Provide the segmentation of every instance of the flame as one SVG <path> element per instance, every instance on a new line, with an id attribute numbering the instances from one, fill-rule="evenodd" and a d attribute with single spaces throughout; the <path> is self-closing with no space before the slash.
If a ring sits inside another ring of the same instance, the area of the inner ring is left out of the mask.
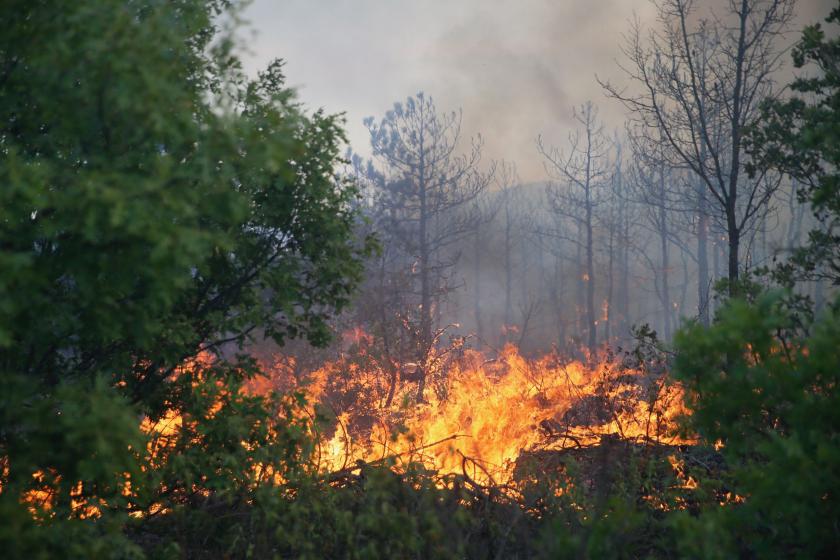
<path id="1" fill-rule="evenodd" d="M 668 460 L 675 472 L 679 483 L 677 486 L 679 488 L 692 490 L 698 488 L 698 482 L 689 473 L 684 460 L 678 458 L 674 455 L 669 455 Z"/>
<path id="2" fill-rule="evenodd" d="M 597 444 L 602 437 L 615 434 L 623 438 L 673 444 L 686 442 L 673 435 L 677 416 L 685 413 L 681 388 L 657 377 L 629 368 L 612 355 L 595 364 L 565 360 L 555 352 L 534 360 L 523 357 L 515 346 L 507 345 L 495 359 L 475 350 L 463 350 L 456 358 L 433 357 L 442 363 L 435 374 L 429 373 L 427 381 L 433 388 L 423 404 L 415 404 L 415 384 L 404 380 L 390 406 L 383 405 L 388 376 L 383 366 L 367 354 L 364 344 L 351 353 L 312 372 L 306 391 L 311 402 L 334 411 L 336 420 L 324 430 L 319 459 L 321 470 L 338 471 L 360 463 L 389 462 L 402 469 L 420 466 L 444 474 L 464 474 L 481 483 L 510 484 L 516 462 L 523 452 Z"/>
<path id="3" fill-rule="evenodd" d="M 294 358 L 277 354 L 270 364 L 262 364 L 266 375 L 250 379 L 242 390 L 250 394 L 294 390 L 306 393 L 308 405 L 301 413 L 315 419 L 331 411 L 334 417 L 323 422 L 316 467 L 325 473 L 338 473 L 370 463 L 388 464 L 399 470 L 423 468 L 443 475 L 463 475 L 480 484 L 515 485 L 514 468 L 523 453 L 557 450 L 598 444 L 603 437 L 618 436 L 623 439 L 668 444 L 695 443 L 676 436 L 677 417 L 689 413 L 683 406 L 683 390 L 662 374 L 652 374 L 633 368 L 608 352 L 599 362 L 588 355 L 583 361 L 568 360 L 555 351 L 535 359 L 525 358 L 515 345 L 508 344 L 495 357 L 460 346 L 432 353 L 425 365 L 428 390 L 425 401 L 416 405 L 416 364 L 400 364 L 374 355 L 375 339 L 358 329 L 343 336 L 344 351 L 339 358 L 303 374 Z M 148 468 L 157 469 L 184 429 L 184 419 L 173 409 L 154 422 L 146 417 L 140 427 L 148 436 Z M 55 499 L 54 488 L 61 475 L 39 471 L 33 475 L 35 488 L 22 497 L 34 516 L 48 515 Z M 79 518 L 98 517 L 104 501 L 85 498 L 81 481 L 71 489 L 72 509 Z M 676 457 L 669 458 L 683 488 L 693 489 L 697 484 Z M 215 357 L 204 353 L 172 374 L 177 377 L 189 368 L 211 365 Z M 282 475 L 256 465 L 257 475 L 283 483 Z M 133 494 L 127 473 L 123 495 Z M 161 512 L 161 504 L 151 504 L 147 513 Z M 743 497 L 733 496 L 726 499 L 737 503 Z M 211 417 L 222 406 L 209 409 Z"/>

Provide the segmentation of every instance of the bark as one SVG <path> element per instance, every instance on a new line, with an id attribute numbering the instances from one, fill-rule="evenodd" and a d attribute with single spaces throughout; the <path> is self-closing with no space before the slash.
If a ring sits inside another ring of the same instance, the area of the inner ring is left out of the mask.
<path id="1" fill-rule="evenodd" d="M 552 178 L 562 180 L 563 186 L 551 185 L 548 190 L 549 202 L 554 212 L 572 220 L 577 225 L 577 237 L 571 240 L 568 230 L 562 233 L 561 238 L 575 243 L 578 269 L 578 316 L 582 324 L 578 332 L 586 335 L 585 342 L 590 354 L 595 355 L 597 343 L 595 297 L 594 234 L 596 205 L 604 202 L 602 192 L 606 186 L 606 178 L 611 168 L 607 162 L 611 154 L 612 144 L 603 136 L 603 126 L 597 121 L 597 109 L 590 103 L 586 103 L 573 116 L 582 127 L 570 135 L 570 148 L 568 154 L 554 147 L 550 148 L 538 137 L 538 149 L 546 161 L 546 168 Z"/>
<path id="2" fill-rule="evenodd" d="M 420 318 L 420 331 L 417 361 L 419 365 L 419 373 L 417 402 L 423 402 L 426 379 L 427 366 L 426 362 L 432 343 L 432 302 L 430 280 L 430 250 L 427 230 L 429 219 L 426 188 L 427 182 L 425 164 L 424 132 L 421 128 L 419 135 L 419 156 L 418 185 L 420 207 L 419 212 L 419 259 L 421 291 Z"/>
<path id="3" fill-rule="evenodd" d="M 596 350 L 597 338 L 594 297 L 594 256 L 593 223 L 592 178 L 592 132 L 591 127 L 587 126 L 586 130 L 587 144 L 586 153 L 585 186 L 584 190 L 586 218 L 585 224 L 586 238 L 586 305 L 588 336 L 588 350 L 593 357 Z"/>
<path id="4" fill-rule="evenodd" d="M 703 185 L 699 185 L 698 190 L 698 198 L 697 215 L 698 219 L 697 234 L 698 287 L 698 313 L 700 324 L 708 326 L 710 323 L 710 303 L 709 292 L 710 286 L 709 273 L 708 250 L 709 217 L 707 209 L 706 190 Z"/>
<path id="5" fill-rule="evenodd" d="M 374 184 L 382 190 L 381 202 L 393 210 L 394 216 L 387 224 L 391 248 L 403 256 L 400 271 L 408 280 L 403 288 L 402 308 L 397 311 L 412 327 L 406 331 L 405 347 L 409 348 L 417 365 L 418 401 L 423 401 L 431 354 L 439 334 L 435 330 L 440 322 L 441 303 L 453 288 L 447 283 L 460 255 L 452 247 L 475 233 L 483 217 L 473 203 L 491 180 L 495 169 L 492 162 L 485 173 L 478 170 L 482 145 L 481 137 L 472 139 L 470 151 L 460 157 L 452 152 L 460 145 L 461 112 L 438 114 L 432 99 L 422 94 L 406 99 L 405 104 L 398 104 L 376 125 L 372 119 L 366 120 L 375 158 L 384 164 L 383 170 L 374 174 Z"/>
<path id="6" fill-rule="evenodd" d="M 629 324 L 630 308 L 629 309 L 630 286 L 630 218 L 629 213 L 622 204 L 622 212 L 623 216 L 622 221 L 623 226 L 622 239 L 622 251 L 621 302 L 622 330 L 626 331 Z"/>
<path id="7" fill-rule="evenodd" d="M 576 245 L 576 255 L 575 259 L 576 273 L 576 289 L 575 306 L 577 333 L 583 333 L 586 327 L 585 320 L 584 305 L 586 289 L 585 280 L 585 271 L 583 257 L 582 239 L 583 235 L 583 227 L 579 224 L 578 238 L 579 242 Z"/>
<path id="8" fill-rule="evenodd" d="M 728 251 L 727 265 L 728 279 L 728 290 L 730 297 L 735 297 L 739 292 L 739 262 L 740 240 L 740 231 L 737 224 L 733 200 L 727 209 L 727 233 L 728 241 L 727 245 Z"/>
<path id="9" fill-rule="evenodd" d="M 596 350 L 597 341 L 596 320 L 594 298 L 594 249 L 591 201 L 588 201 L 586 216 L 586 276 L 585 280 L 586 288 L 586 317 L 588 333 L 588 348 L 593 356 Z"/>
<path id="10" fill-rule="evenodd" d="M 474 311 L 476 326 L 476 334 L 481 344 L 484 339 L 483 320 L 481 306 L 481 290 L 482 286 L 481 269 L 481 258 L 482 254 L 481 237 L 481 230 L 477 227 L 474 245 Z"/>
<path id="11" fill-rule="evenodd" d="M 555 260 L 553 278 L 550 289 L 550 296 L 557 326 L 557 341 L 560 348 L 565 348 L 566 342 L 566 330 L 565 319 L 561 303 L 560 293 L 563 270 L 561 257 L 557 256 Z"/>
<path id="12" fill-rule="evenodd" d="M 666 341 L 670 341 L 672 334 L 672 311 L 670 289 L 669 282 L 670 270 L 667 211 L 665 203 L 665 186 L 664 171 L 660 168 L 659 187 L 659 228 L 661 263 L 661 298 L 663 309 L 664 336 Z"/>
<path id="13" fill-rule="evenodd" d="M 731 148 L 729 176 L 729 187 L 726 208 L 728 243 L 729 252 L 728 263 L 729 294 L 732 298 L 739 293 L 739 254 L 741 233 L 738 221 L 736 205 L 738 198 L 741 150 L 742 124 L 742 107 L 743 69 L 745 65 L 747 22 L 750 7 L 748 0 L 741 0 L 741 8 L 739 20 L 739 33 L 737 53 L 735 57 L 735 82 L 732 96 L 733 102 L 730 124 Z"/>
<path id="14" fill-rule="evenodd" d="M 609 342 L 612 335 L 611 331 L 612 323 L 612 309 L 614 285 L 614 254 L 615 224 L 612 219 L 610 223 L 608 251 L 608 280 L 605 315 L 603 318 L 605 322 L 604 340 Z"/>
<path id="15" fill-rule="evenodd" d="M 385 404 L 385 408 L 390 407 L 393 401 L 399 381 L 399 369 L 394 362 L 392 348 L 393 343 L 389 326 L 387 307 L 384 300 L 382 303 L 379 307 L 381 324 L 383 325 L 382 334 L 386 372 L 388 373 L 388 389 Z M 380 263 L 380 279 L 379 292 L 381 296 L 385 294 L 386 287 L 385 282 L 386 274 L 384 257 Z"/>
<path id="16" fill-rule="evenodd" d="M 505 330 L 511 325 L 513 320 L 512 315 L 512 286 L 513 282 L 512 277 L 513 273 L 512 254 L 512 218 L 509 197 L 509 193 L 506 193 L 505 208 L 504 256 L 505 274 L 505 285 L 504 314 Z"/>
<path id="17" fill-rule="evenodd" d="M 739 292 L 741 243 L 746 231 L 766 207 L 779 182 L 765 179 L 766 170 L 749 179 L 745 176 L 742 161 L 742 138 L 745 128 L 758 114 L 760 100 L 776 94 L 772 86 L 773 75 L 780 69 L 782 60 L 778 39 L 783 36 L 794 13 L 795 0 L 730 0 L 725 14 L 704 18 L 696 12 L 697 3 L 687 0 L 662 0 L 656 3 L 661 27 L 645 38 L 637 26 L 630 35 L 624 51 L 631 63 L 624 68 L 630 78 L 641 85 L 641 93 L 627 94 L 632 88 L 618 88 L 602 82 L 609 95 L 619 100 L 632 112 L 637 134 L 655 143 L 664 138 L 670 164 L 675 167 L 686 167 L 700 178 L 709 195 L 709 202 L 717 206 L 714 214 L 723 218 L 728 250 L 726 262 L 729 295 L 736 296 Z"/>

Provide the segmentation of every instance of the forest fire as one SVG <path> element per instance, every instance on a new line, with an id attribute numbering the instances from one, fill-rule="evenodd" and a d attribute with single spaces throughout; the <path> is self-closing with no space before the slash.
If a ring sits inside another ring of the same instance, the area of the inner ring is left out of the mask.
<path id="1" fill-rule="evenodd" d="M 596 558 L 832 558 L 840 548 L 840 160 L 840 4 L 797 0 L 652 0 L 646 4 L 607 0 L 594 10 L 580 2 L 326 2 L 95 0 L 54 2 L 0 1 L 0 392 L 0 549 L 3 558 L 379 560 L 397 558 L 444 560 Z"/>
<path id="2" fill-rule="evenodd" d="M 406 381 L 388 406 L 382 363 L 368 352 L 373 339 L 360 330 L 342 337 L 351 343 L 339 358 L 309 372 L 295 374 L 295 359 L 279 355 L 265 375 L 251 380 L 244 388 L 248 394 L 265 394 L 273 390 L 303 392 L 308 400 L 306 414 L 316 419 L 319 434 L 315 468 L 325 475 L 350 472 L 366 464 L 389 466 L 400 472 L 421 468 L 437 475 L 461 475 L 480 485 L 516 488 L 518 461 L 524 456 L 600 446 L 602 440 L 666 446 L 693 443 L 676 435 L 677 417 L 690 412 L 683 407 L 683 390 L 667 378 L 665 371 L 646 371 L 626 355 L 624 360 L 611 353 L 591 364 L 562 358 L 556 351 L 532 360 L 522 355 L 516 346 L 508 344 L 493 358 L 480 351 L 459 349 L 458 353 L 442 354 L 427 401 L 417 405 L 412 397 L 417 385 Z M 185 420 L 175 411 L 167 411 L 156 423 L 144 418 L 140 429 L 149 435 L 147 450 L 151 468 L 156 468 L 182 435 Z M 25 498 L 34 516 L 38 509 L 50 511 L 55 497 L 43 471 L 34 475 L 43 488 L 31 491 Z M 99 508 L 82 498 L 81 483 L 74 486 L 72 509 L 83 518 L 99 516 Z M 694 488 L 697 484 L 685 471 L 683 460 L 667 457 L 683 488 Z M 216 359 L 205 352 L 175 372 L 173 379 L 189 370 L 210 367 Z M 208 408 L 211 416 L 222 406 L 220 401 Z M 127 474 L 124 495 L 131 495 Z M 160 511 L 160 506 L 152 504 L 150 512 Z"/>
<path id="3" fill-rule="evenodd" d="M 270 377 L 254 381 L 249 387 L 254 393 L 299 382 L 310 402 L 312 415 L 319 415 L 322 437 L 317 459 L 322 470 L 341 471 L 363 463 L 392 463 L 399 470 L 420 467 L 443 474 L 462 474 L 484 484 L 511 484 L 517 460 L 524 453 L 585 447 L 598 444 L 602 437 L 613 436 L 630 441 L 672 445 L 685 442 L 676 435 L 676 418 L 684 412 L 681 388 L 668 381 L 665 371 L 645 371 L 628 359 L 609 354 L 590 365 L 580 361 L 566 360 L 555 351 L 536 359 L 525 358 L 514 345 L 507 345 L 494 358 L 475 350 L 462 350 L 442 357 L 435 370 L 426 402 L 414 404 L 415 383 L 405 381 L 387 406 L 385 371 L 380 362 L 368 353 L 369 337 L 362 336 L 339 358 L 294 380 L 287 360 L 278 359 Z"/>

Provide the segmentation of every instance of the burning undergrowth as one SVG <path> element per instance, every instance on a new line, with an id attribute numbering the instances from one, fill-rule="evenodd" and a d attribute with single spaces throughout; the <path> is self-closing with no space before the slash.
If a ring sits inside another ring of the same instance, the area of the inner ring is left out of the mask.
<path id="1" fill-rule="evenodd" d="M 292 357 L 276 356 L 266 375 L 251 381 L 247 390 L 258 393 L 274 389 L 300 389 L 308 396 L 308 412 L 318 425 L 319 443 L 315 458 L 318 470 L 340 475 L 359 471 L 362 465 L 386 465 L 401 473 L 420 470 L 442 476 L 457 475 L 476 484 L 521 493 L 533 480 L 530 464 L 586 454 L 608 442 L 623 441 L 625 456 L 630 448 L 656 449 L 659 454 L 679 455 L 692 441 L 679 434 L 679 417 L 685 414 L 682 389 L 667 376 L 666 357 L 651 343 L 642 344 L 633 351 L 603 352 L 601 359 L 568 360 L 556 351 L 537 358 L 526 358 L 512 344 L 493 354 L 465 348 L 459 343 L 432 357 L 427 382 L 432 389 L 419 404 L 413 364 L 397 364 L 376 353 L 375 339 L 361 332 L 345 337 L 346 344 L 339 358 L 303 372 Z M 542 469 L 542 478 L 553 469 Z"/>
<path id="2" fill-rule="evenodd" d="M 595 521 L 618 519 L 616 508 L 631 508 L 647 526 L 615 529 L 620 538 L 641 538 L 634 548 L 647 553 L 653 540 L 673 537 L 665 512 L 695 512 L 707 506 L 743 500 L 718 482 L 726 478 L 727 467 L 718 453 L 698 444 L 680 429 L 680 418 L 690 413 L 683 405 L 683 389 L 668 377 L 669 357 L 648 339 L 631 351 L 603 352 L 601 359 L 570 360 L 555 352 L 534 358 L 523 356 L 513 344 L 493 353 L 469 349 L 459 342 L 444 349 L 426 361 L 427 397 L 418 403 L 417 365 L 385 360 L 372 336 L 357 332 L 345 337 L 342 349 L 325 362 L 314 366 L 284 353 L 255 369 L 263 375 L 247 376 L 245 386 L 196 384 L 201 372 L 220 367 L 215 359 L 205 354 L 172 381 L 201 392 L 199 413 L 164 415 L 159 423 L 143 423 L 154 444 L 148 450 L 153 464 L 175 464 L 185 445 L 198 457 L 215 465 L 221 457 L 209 456 L 208 436 L 216 437 L 226 418 L 239 424 L 238 411 L 228 406 L 238 399 L 280 398 L 273 417 L 258 421 L 276 445 L 240 442 L 250 459 L 239 477 L 265 492 L 257 501 L 215 500 L 213 492 L 194 482 L 176 491 L 191 507 L 231 515 L 247 515 L 269 504 L 283 515 L 266 518 L 257 533 L 276 532 L 305 518 L 308 527 L 319 527 L 318 546 L 325 550 L 344 551 L 346 531 L 368 542 L 393 543 L 393 535 L 382 520 L 408 527 L 423 539 L 399 545 L 425 551 L 422 557 L 486 557 L 557 557 L 552 551 L 558 536 L 569 535 L 584 542 Z M 183 511 L 167 497 L 142 509 L 133 538 L 142 544 Z M 293 450 L 293 459 L 276 461 L 275 451 Z M 227 435 L 229 448 L 243 450 Z"/>
<path id="3" fill-rule="evenodd" d="M 592 520 L 612 518 L 607 512 L 632 504 L 647 516 L 648 529 L 623 531 L 619 535 L 670 535 L 663 512 L 681 510 L 698 511 L 707 505 L 743 500 L 722 485 L 710 494 L 698 491 L 699 480 L 722 481 L 727 470 L 720 455 L 680 433 L 680 417 L 689 413 L 683 406 L 683 389 L 669 379 L 666 355 L 648 342 L 629 352 L 605 352 L 600 360 L 570 361 L 556 352 L 530 359 L 510 345 L 492 354 L 454 345 L 431 358 L 435 367 L 427 370 L 428 397 L 418 404 L 414 364 L 397 365 L 381 360 L 373 338 L 356 332 L 335 359 L 310 368 L 287 355 L 275 355 L 271 366 L 254 368 L 264 375 L 250 376 L 205 353 L 176 371 L 169 382 L 187 405 L 141 423 L 149 439 L 139 479 L 178 472 L 176 484 L 160 484 L 152 494 L 134 489 L 134 475 L 125 474 L 119 499 L 127 503 L 132 523 L 128 530 L 133 542 L 150 551 L 159 545 L 155 537 L 190 510 L 243 517 L 273 512 L 251 528 L 254 535 L 274 534 L 303 517 L 324 533 L 314 541 L 325 550 L 343 551 L 347 530 L 372 542 L 392 543 L 383 518 L 410 527 L 424 538 L 414 544 L 433 558 L 455 550 L 455 557 L 504 557 L 511 550 L 522 558 L 539 556 L 553 541 L 541 534 L 585 536 Z M 86 497 L 81 485 L 72 515 L 97 518 L 114 503 Z M 31 508 L 50 516 L 54 500 L 48 488 L 26 496 Z M 253 490 L 255 499 L 225 486 L 228 478 Z M 197 464 L 216 474 L 212 477 L 195 475 L 191 466 Z M 189 547 L 204 546 L 197 530 Z M 349 518 L 359 518 L 362 528 L 346 525 Z M 638 549 L 648 551 L 648 539 Z"/>

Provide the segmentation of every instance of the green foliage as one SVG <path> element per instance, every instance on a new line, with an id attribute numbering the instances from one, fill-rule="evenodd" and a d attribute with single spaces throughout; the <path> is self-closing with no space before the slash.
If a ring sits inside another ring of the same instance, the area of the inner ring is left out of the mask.
<path id="1" fill-rule="evenodd" d="M 691 424 L 707 442 L 721 441 L 730 470 L 730 491 L 746 498 L 744 503 L 706 512 L 698 522 L 706 533 L 711 525 L 744 552 L 766 558 L 789 556 L 807 558 L 828 556 L 840 546 L 840 534 L 835 522 L 840 514 L 838 495 L 840 488 L 840 397 L 837 392 L 840 370 L 840 316 L 834 308 L 818 321 L 807 336 L 795 329 L 794 313 L 789 310 L 780 294 L 763 294 L 753 305 L 732 300 L 711 328 L 692 326 L 679 333 L 675 341 L 677 352 L 675 373 L 687 386 L 692 411 Z"/>
<path id="2" fill-rule="evenodd" d="M 792 53 L 795 66 L 799 68 L 810 68 L 813 72 L 805 73 L 789 84 L 794 96 L 784 100 L 772 99 L 765 102 L 759 123 L 752 127 L 746 138 L 747 148 L 753 159 L 751 169 L 772 167 L 778 169 L 808 186 L 802 201 L 809 201 L 823 226 L 809 233 L 809 244 L 796 252 L 793 259 L 780 268 L 777 274 L 778 278 L 788 284 L 800 276 L 811 277 L 827 277 L 836 282 L 840 279 L 840 234 L 836 231 L 840 208 L 840 88 L 840 37 L 829 38 L 825 29 L 819 23 L 806 27 Z M 825 21 L 830 25 L 840 24 L 840 7 L 835 7 Z"/>
<path id="3" fill-rule="evenodd" d="M 617 477 L 612 480 L 598 479 L 595 495 L 588 498 L 570 488 L 573 494 L 559 504 L 560 508 L 551 515 L 542 530 L 537 557 L 554 559 L 593 558 L 623 559 L 624 558 L 664 557 L 669 549 L 669 529 L 665 522 L 665 513 L 654 506 L 656 500 L 642 500 L 643 494 L 666 498 L 672 507 L 673 500 L 667 498 L 667 486 L 675 483 L 673 476 L 666 473 L 670 468 L 664 456 L 653 456 L 634 450 L 629 453 L 616 453 L 609 457 L 603 456 L 599 476 Z M 571 478 L 575 485 L 587 481 L 590 473 L 576 471 Z"/>
<path id="4" fill-rule="evenodd" d="M 0 197 L 0 232 L 3 244 L 0 296 L 5 307 L 0 324 L 0 362 L 5 370 L 47 379 L 52 384 L 65 375 L 120 374 L 135 399 L 145 399 L 181 360 L 229 332 L 240 342 L 251 332 L 276 338 L 306 334 L 313 342 L 324 342 L 329 313 L 346 304 L 367 247 L 353 241 L 355 187 L 333 178 L 343 135 L 336 117 L 304 114 L 284 86 L 280 63 L 275 63 L 254 82 L 241 75 L 226 42 L 210 43 L 219 6 L 205 2 L 78 2 L 59 7 L 45 2 L 3 3 L 0 145 L 4 154 L 0 174 L 5 186 Z"/>
<path id="5" fill-rule="evenodd" d="M 243 503 L 258 484 L 256 464 L 282 472 L 304 469 L 310 434 L 289 413 L 300 404 L 242 396 L 240 381 L 253 368 L 230 350 L 253 336 L 282 340 L 299 335 L 319 344 L 327 341 L 329 317 L 347 304 L 372 243 L 355 239 L 357 187 L 334 175 L 344 137 L 339 116 L 305 113 L 284 84 L 281 62 L 274 63 L 254 81 L 244 77 L 229 38 L 215 29 L 233 3 L 222 0 L 83 0 L 78 2 L 12 1 L 0 4 L 0 269 L 0 470 L 1 546 L 12 557 L 124 557 L 140 552 L 123 536 L 129 513 L 167 510 L 173 519 L 202 500 Z M 144 415 L 156 422 L 167 410 L 181 413 L 185 421 L 176 444 L 152 458 L 137 427 Z M 179 367 L 202 350 L 223 354 L 229 363 L 178 374 Z M 85 502 L 98 510 L 96 520 L 82 520 Z M 31 503 L 34 489 L 44 493 L 40 505 Z"/>
<path id="6" fill-rule="evenodd" d="M 101 379 L 87 381 L 63 382 L 49 395 L 39 394 L 39 387 L 30 380 L 22 377 L 3 376 L 0 380 L 0 392 L 4 400 L 2 409 L 3 465 L 7 470 L 3 478 L 0 496 L 0 547 L 9 558 L 141 558 L 140 551 L 122 535 L 122 525 L 126 520 L 127 498 L 122 494 L 127 477 L 139 478 L 141 473 L 135 452 L 144 448 L 136 416 L 124 398 L 120 397 Z M 76 502 L 98 506 L 104 513 L 100 522 L 94 523 L 81 519 L 84 510 L 73 507 Z M 29 499 L 23 504 L 20 497 L 28 495 Z M 84 482 L 79 488 L 75 488 L 79 480 Z"/>
<path id="7" fill-rule="evenodd" d="M 683 484 L 689 477 L 713 484 L 720 473 L 709 469 L 714 454 L 700 448 L 646 444 L 606 438 L 597 446 L 577 451 L 580 459 L 575 461 L 565 457 L 568 479 L 561 486 L 564 492 L 545 515 L 535 556 L 539 558 L 609 558 L 613 559 L 638 558 L 671 558 L 691 535 L 679 525 L 678 520 L 688 517 L 693 520 L 698 513 L 717 505 L 717 492 L 704 493 Z M 671 462 L 677 459 L 683 463 L 683 472 L 678 476 Z"/>
<path id="8" fill-rule="evenodd" d="M 225 364 L 198 365 L 182 372 L 174 382 L 168 417 L 160 420 L 151 431 L 148 453 L 145 458 L 150 466 L 149 475 L 154 481 L 151 494 L 140 497 L 139 509 L 145 511 L 187 509 L 210 498 L 219 502 L 234 500 L 261 484 L 275 485 L 274 473 L 288 479 L 306 474 L 305 468 L 311 461 L 312 441 L 309 424 L 295 416 L 300 413 L 299 403 L 292 397 L 271 394 L 264 396 L 250 396 L 242 392 L 242 371 Z"/>
<path id="9" fill-rule="evenodd" d="M 685 384 L 693 413 L 688 424 L 709 444 L 720 441 L 729 467 L 726 475 L 708 485 L 707 489 L 739 496 L 743 503 L 707 508 L 698 517 L 676 516 L 672 523 L 681 536 L 678 549 L 686 556 L 708 558 L 743 556 L 765 558 L 788 557 L 832 557 L 840 544 L 840 532 L 835 521 L 840 517 L 840 433 L 840 397 L 837 392 L 840 369 L 840 316 L 837 302 L 815 321 L 813 307 L 808 298 L 789 292 L 772 292 L 752 282 L 747 301 L 728 301 L 711 328 L 691 325 L 676 336 L 676 376 Z M 801 202 L 809 202 L 821 225 L 810 233 L 807 245 L 795 251 L 791 259 L 772 271 L 773 279 L 790 288 L 800 279 L 828 278 L 835 283 L 840 279 L 840 238 L 836 232 L 840 208 L 840 120 L 840 66 L 840 38 L 830 38 L 820 24 L 807 26 L 793 52 L 795 66 L 817 71 L 797 77 L 790 86 L 793 94 L 789 99 L 765 101 L 761 122 L 751 129 L 746 140 L 753 168 L 774 167 L 808 186 Z M 840 23 L 840 7 L 835 7 L 826 21 L 830 24 Z"/>
<path id="10" fill-rule="evenodd" d="M 463 516 L 458 516 L 457 511 L 460 507 L 453 494 L 434 488 L 431 478 L 420 476 L 407 481 L 396 475 L 389 468 L 365 468 L 359 480 L 343 488 L 311 488 L 314 494 L 307 499 L 299 500 L 287 510 L 273 529 L 275 537 L 286 551 L 285 556 L 299 558 L 359 558 L 463 558 L 467 525 Z"/>
<path id="11" fill-rule="evenodd" d="M 553 510 L 541 512 L 547 520 L 539 546 L 540 557 L 552 558 L 824 558 L 833 557 L 840 544 L 840 532 L 835 521 L 840 517 L 840 397 L 837 390 L 840 379 L 840 301 L 814 321 L 797 297 L 783 291 L 754 291 L 750 301 L 728 300 L 710 327 L 691 323 L 677 333 L 674 343 L 673 375 L 683 384 L 691 414 L 684 419 L 686 432 L 700 437 L 698 445 L 664 451 L 679 460 L 677 472 L 670 471 L 654 447 L 624 450 L 603 439 L 597 450 L 577 452 L 578 462 L 565 458 L 568 486 Z M 683 484 L 690 479 L 698 486 Z M 718 453 L 712 447 L 723 445 Z"/>

